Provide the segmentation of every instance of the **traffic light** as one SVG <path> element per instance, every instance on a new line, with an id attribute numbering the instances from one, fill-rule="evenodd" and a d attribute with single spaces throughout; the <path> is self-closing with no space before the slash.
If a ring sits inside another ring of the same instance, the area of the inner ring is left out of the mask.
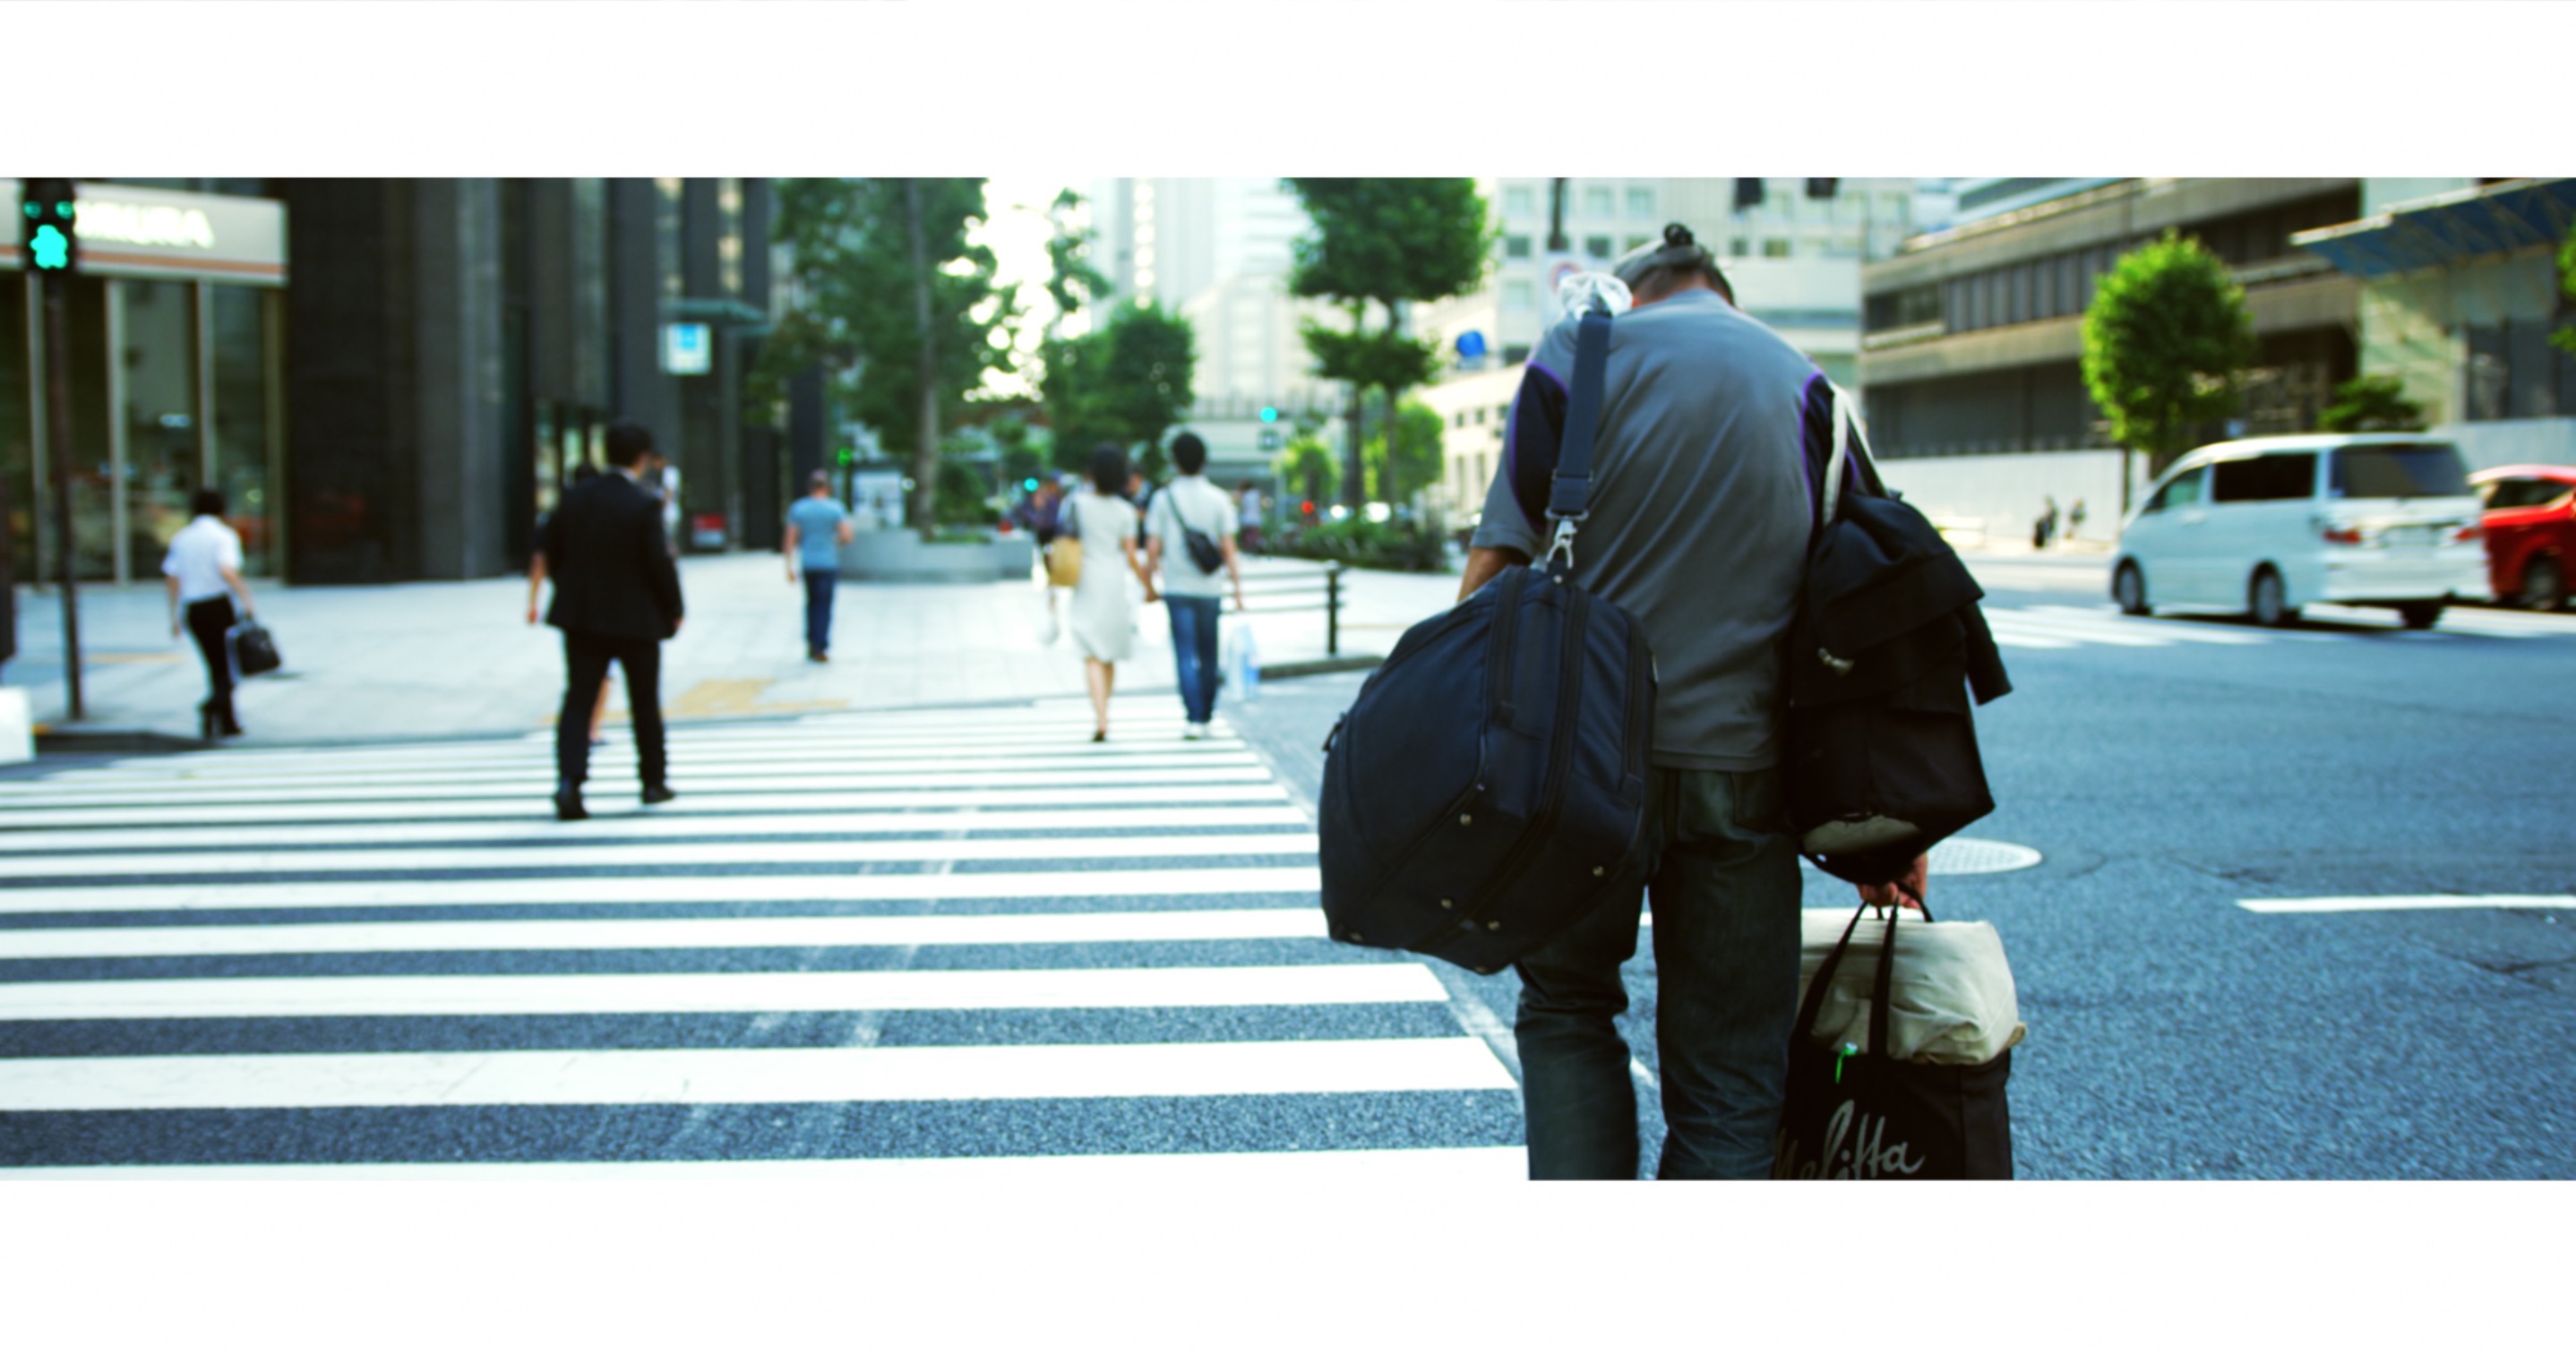
<path id="1" fill-rule="evenodd" d="M 844 446 L 837 451 L 837 463 L 844 468 L 853 465 L 856 459 L 854 448 Z"/>
<path id="2" fill-rule="evenodd" d="M 1035 492 L 1039 487 L 1039 480 L 1034 477 L 1025 478 L 1022 485 L 1024 492 Z"/>
<path id="3" fill-rule="evenodd" d="M 1259 417 L 1263 423 L 1275 423 L 1279 416 L 1278 410 L 1272 406 L 1264 406 L 1260 411 Z"/>
<path id="4" fill-rule="evenodd" d="M 68 275 L 78 272 L 75 189 L 69 179 L 30 179 L 22 182 L 21 241 L 29 272 Z"/>

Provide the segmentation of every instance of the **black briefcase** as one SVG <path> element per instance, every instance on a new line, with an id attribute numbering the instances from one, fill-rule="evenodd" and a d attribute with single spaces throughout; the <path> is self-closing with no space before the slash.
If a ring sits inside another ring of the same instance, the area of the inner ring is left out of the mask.
<path id="1" fill-rule="evenodd" d="M 1835 1045 L 1812 1034 L 1824 1000 L 1867 905 L 1862 904 L 1836 947 L 1813 976 L 1792 1032 L 1786 1102 L 1775 1150 L 1774 1179 L 1883 1179 L 2006 1180 L 2013 1178 L 2008 1107 L 2009 1049 L 1983 1065 L 1931 1064 L 1889 1058 L 1889 1013 L 1899 908 L 1891 908 L 1872 991 L 1867 1046 Z"/>
<path id="2" fill-rule="evenodd" d="M 282 658 L 269 631 L 254 620 L 246 620 L 231 629 L 227 636 L 237 671 L 244 677 L 256 676 L 276 670 L 282 665 Z"/>
<path id="3" fill-rule="evenodd" d="M 1489 974 L 1544 944 L 1599 903 L 1638 881 L 1655 692 L 1653 664 L 1642 625 L 1624 610 L 1570 585 L 1572 537 L 1583 511 L 1611 320 L 1599 311 L 1581 320 L 1565 447 L 1549 502 L 1556 540 L 1540 564 L 1509 569 L 1450 612 L 1411 628 L 1363 688 L 1328 740 L 1319 816 L 1322 905 L 1335 941 L 1425 954 Z"/>

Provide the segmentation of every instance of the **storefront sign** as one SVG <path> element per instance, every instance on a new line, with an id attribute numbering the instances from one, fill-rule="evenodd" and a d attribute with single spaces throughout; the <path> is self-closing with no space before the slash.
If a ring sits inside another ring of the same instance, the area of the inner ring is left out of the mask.
<path id="1" fill-rule="evenodd" d="M 78 184 L 77 229 L 81 242 L 81 271 L 92 275 L 172 280 L 197 280 L 281 286 L 286 282 L 286 213 L 282 203 L 265 199 L 173 191 L 83 181 Z M 20 186 L 17 180 L 0 180 L 0 203 L 11 221 L 20 209 Z M 0 243 L 0 268 L 23 269 L 14 238 Z"/>

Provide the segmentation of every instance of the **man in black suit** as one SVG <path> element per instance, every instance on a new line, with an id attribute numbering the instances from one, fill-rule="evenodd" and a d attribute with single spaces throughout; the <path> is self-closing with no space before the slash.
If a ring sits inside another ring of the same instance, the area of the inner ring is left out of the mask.
<path id="1" fill-rule="evenodd" d="M 559 783 L 554 802 L 560 820 L 587 818 L 580 796 L 589 755 L 589 713 L 613 660 L 625 674 L 645 805 L 672 800 L 658 692 L 660 642 L 675 635 L 684 616 L 678 574 L 666 541 L 659 498 L 640 482 L 660 469 L 649 433 L 639 425 L 621 420 L 606 429 L 605 451 L 613 473 L 595 476 L 570 488 L 546 523 L 541 543 L 555 589 L 546 621 L 564 633 L 568 681 L 557 733 Z"/>

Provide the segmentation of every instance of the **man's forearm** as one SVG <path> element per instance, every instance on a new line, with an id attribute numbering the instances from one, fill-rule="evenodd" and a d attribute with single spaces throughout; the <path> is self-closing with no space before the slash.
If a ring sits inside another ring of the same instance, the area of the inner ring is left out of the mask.
<path id="1" fill-rule="evenodd" d="M 1516 549 L 1479 547 L 1470 549 L 1458 598 L 1463 601 L 1506 568 L 1528 564 L 1530 557 Z"/>

